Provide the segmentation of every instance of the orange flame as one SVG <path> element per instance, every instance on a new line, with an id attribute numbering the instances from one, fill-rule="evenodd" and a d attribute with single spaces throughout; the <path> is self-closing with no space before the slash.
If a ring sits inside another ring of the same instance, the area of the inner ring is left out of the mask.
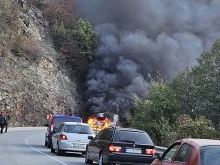
<path id="1" fill-rule="evenodd" d="M 103 118 L 91 117 L 93 116 L 89 117 L 88 122 L 87 122 L 91 127 L 93 130 L 99 131 L 110 126 L 110 121 L 107 117 Z"/>

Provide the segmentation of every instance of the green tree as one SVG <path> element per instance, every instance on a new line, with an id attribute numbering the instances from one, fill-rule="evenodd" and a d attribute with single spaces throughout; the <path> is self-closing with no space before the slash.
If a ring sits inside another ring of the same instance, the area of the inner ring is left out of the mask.
<path id="1" fill-rule="evenodd" d="M 77 22 L 72 34 L 74 34 L 73 35 L 77 41 L 77 44 L 81 50 L 81 54 L 84 54 L 89 57 L 92 58 L 95 53 L 95 52 L 97 48 L 97 39 L 96 35 L 94 31 L 89 23 L 90 22 L 86 22 L 81 19 L 80 18 Z"/>
<path id="2" fill-rule="evenodd" d="M 177 74 L 177 75 L 170 84 L 170 86 L 175 93 L 180 109 L 180 113 L 183 114 L 188 114 L 191 116 L 195 115 L 194 114 L 194 109 L 196 109 L 196 99 L 198 94 L 197 94 L 195 89 L 198 88 L 192 80 L 192 76 L 193 77 L 188 67 L 186 70 Z"/>
<path id="3" fill-rule="evenodd" d="M 160 145 L 167 146 L 170 140 L 171 142 L 174 137 L 175 137 L 175 133 L 176 131 L 174 126 L 176 122 L 179 112 L 179 107 L 175 97 L 175 95 L 171 88 L 170 88 L 168 84 L 164 83 L 155 83 L 155 81 L 149 89 L 149 99 L 147 100 L 136 98 L 136 108 L 134 112 L 134 116 L 131 125 L 133 127 L 144 130 L 149 133 L 153 140 L 156 145 Z"/>
<path id="4" fill-rule="evenodd" d="M 203 115 L 207 118 L 212 120 L 215 125 L 218 126 L 220 122 L 220 91 L 220 39 L 218 39 L 213 45 L 210 51 L 204 52 L 198 59 L 198 65 L 192 68 L 193 81 L 196 85 L 198 87 L 194 89 L 197 94 L 197 109 L 195 109 L 196 113 Z"/>
<path id="5" fill-rule="evenodd" d="M 220 115 L 219 111 L 220 107 L 220 53 L 220 40 L 217 40 L 213 45 L 210 51 L 204 52 L 197 60 L 199 65 L 193 66 L 191 70 L 187 69 L 187 70 L 177 75 L 172 82 L 171 85 L 177 96 L 178 101 L 180 105 L 182 113 L 186 113 L 195 118 L 200 115 L 204 116 L 208 119 L 211 119 L 216 126 L 218 126 L 220 122 Z"/>
<path id="6" fill-rule="evenodd" d="M 136 128 L 142 129 L 147 131 L 157 145 L 168 146 L 170 141 L 173 141 L 182 138 L 219 138 L 219 133 L 218 128 L 220 121 L 219 117 L 220 101 L 220 38 L 213 45 L 210 51 L 205 52 L 197 59 L 198 65 L 194 66 L 190 69 L 187 68 L 186 70 L 180 73 L 169 83 L 165 83 L 162 81 L 153 82 L 149 90 L 149 94 L 148 99 L 144 99 L 136 98 L 136 107 L 131 125 Z M 179 119 L 184 114 L 190 116 L 185 124 L 180 124 Z"/>
<path id="7" fill-rule="evenodd" d="M 212 122 L 204 117 L 205 116 L 199 116 L 199 117 L 193 120 L 192 118 L 188 117 L 187 116 L 187 121 L 185 124 L 181 124 L 180 121 L 177 125 L 178 127 L 177 132 L 176 136 L 177 135 L 176 139 L 187 138 L 197 138 L 214 139 L 218 139 L 220 138 L 219 135 L 220 135 L 218 131 L 215 128 Z"/>

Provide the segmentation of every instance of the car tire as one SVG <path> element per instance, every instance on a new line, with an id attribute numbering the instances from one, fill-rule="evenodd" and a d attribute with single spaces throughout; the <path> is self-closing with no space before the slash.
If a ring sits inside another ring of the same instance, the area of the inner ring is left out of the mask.
<path id="1" fill-rule="evenodd" d="M 93 161 L 90 159 L 89 158 L 87 152 L 85 154 L 85 163 L 88 164 L 93 164 Z"/>
<path id="2" fill-rule="evenodd" d="M 59 149 L 59 145 L 57 143 L 57 147 L 56 154 L 57 156 L 61 156 L 63 152 L 61 152 L 63 151 Z"/>
<path id="3" fill-rule="evenodd" d="M 103 163 L 103 156 L 104 155 L 100 154 L 99 159 L 99 165 L 109 165 L 105 163 Z"/>
<path id="4" fill-rule="evenodd" d="M 55 149 L 53 148 L 53 144 L 51 144 L 51 152 L 54 153 L 55 153 Z"/>

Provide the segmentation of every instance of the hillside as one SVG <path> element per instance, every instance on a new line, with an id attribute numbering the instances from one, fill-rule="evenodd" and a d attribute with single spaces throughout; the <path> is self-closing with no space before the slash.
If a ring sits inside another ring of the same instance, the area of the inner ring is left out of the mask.
<path id="1" fill-rule="evenodd" d="M 56 51 L 53 45 L 53 42 L 49 34 L 49 24 L 43 17 L 42 12 L 35 7 L 31 6 L 20 6 L 12 1 L 6 1 L 8 6 L 7 8 L 2 3 L 0 6 L 1 10 L 5 11 L 1 18 L 5 26 L 0 26 L 1 35 L 0 38 L 0 48 L 1 52 L 0 57 L 0 105 L 1 110 L 8 111 L 11 116 L 10 126 L 42 126 L 46 121 L 46 116 L 48 113 L 61 114 L 80 115 L 83 105 L 80 95 L 79 84 L 81 80 L 77 78 L 76 73 L 83 76 L 88 66 L 88 60 L 85 58 L 76 56 L 77 64 L 75 67 L 67 65 L 65 61 L 62 57 L 62 54 Z M 9 22 L 7 17 L 11 11 L 10 19 Z"/>

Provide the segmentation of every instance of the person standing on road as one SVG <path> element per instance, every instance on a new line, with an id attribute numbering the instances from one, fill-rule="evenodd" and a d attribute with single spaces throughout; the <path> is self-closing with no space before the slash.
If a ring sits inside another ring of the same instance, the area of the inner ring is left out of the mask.
<path id="1" fill-rule="evenodd" d="M 10 119 L 10 117 L 8 113 L 9 112 L 5 112 L 5 133 L 7 133 L 8 127 L 8 123 Z"/>
<path id="2" fill-rule="evenodd" d="M 3 134 L 3 131 L 6 120 L 4 114 L 3 116 L 3 112 L 1 112 L 0 117 L 0 122 L 1 134 Z"/>

